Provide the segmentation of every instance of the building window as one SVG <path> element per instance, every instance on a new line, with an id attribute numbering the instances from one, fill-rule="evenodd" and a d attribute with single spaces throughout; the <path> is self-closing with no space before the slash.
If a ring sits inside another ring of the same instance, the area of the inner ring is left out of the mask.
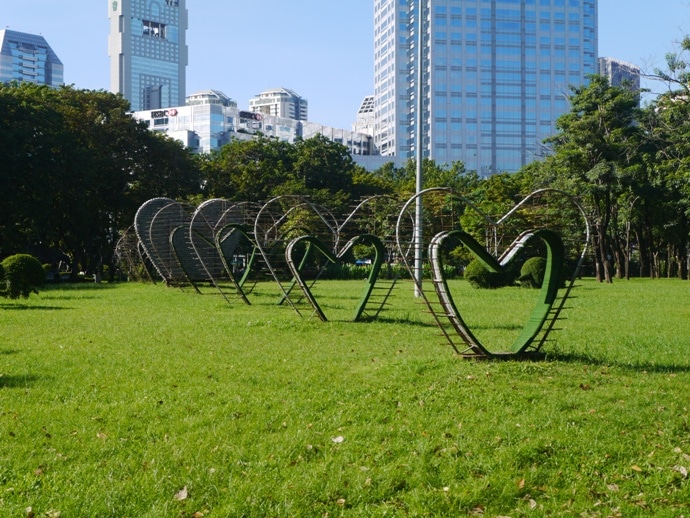
<path id="1" fill-rule="evenodd" d="M 166 25 L 160 23 L 147 20 L 143 20 L 143 35 L 152 37 L 157 38 L 161 38 L 165 39 L 165 31 Z"/>

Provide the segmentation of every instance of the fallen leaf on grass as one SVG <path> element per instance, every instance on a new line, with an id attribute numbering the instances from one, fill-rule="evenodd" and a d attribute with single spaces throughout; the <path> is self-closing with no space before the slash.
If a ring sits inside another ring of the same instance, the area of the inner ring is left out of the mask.
<path id="1" fill-rule="evenodd" d="M 45 515 L 49 518 L 60 518 L 61 514 L 61 512 L 57 510 L 50 510 L 45 513 Z"/>
<path id="2" fill-rule="evenodd" d="M 178 501 L 181 501 L 187 499 L 188 495 L 188 491 L 186 486 L 184 486 L 179 492 L 175 494 L 174 499 Z"/>
<path id="3" fill-rule="evenodd" d="M 29 518 L 34 518 L 35 516 L 35 514 L 32 508 L 33 507 L 28 507 L 25 509 L 26 517 Z"/>
<path id="4" fill-rule="evenodd" d="M 518 481 L 518 488 L 520 489 L 524 489 L 525 485 L 525 480 L 524 478 Z"/>
<path id="5" fill-rule="evenodd" d="M 673 470 L 679 472 L 682 476 L 683 478 L 687 478 L 688 474 L 688 469 L 683 466 L 677 465 L 673 467 Z"/>
<path id="6" fill-rule="evenodd" d="M 636 465 L 632 465 L 631 468 L 633 470 L 637 472 L 641 472 L 644 471 L 640 467 Z"/>
<path id="7" fill-rule="evenodd" d="M 536 508 L 538 504 L 537 503 L 534 499 L 530 499 L 529 501 L 530 509 L 534 509 Z"/>
<path id="8" fill-rule="evenodd" d="M 339 436 L 331 438 L 332 442 L 338 444 L 343 443 L 345 439 L 343 436 Z"/>
<path id="9" fill-rule="evenodd" d="M 343 507 L 345 506 L 346 500 L 343 498 L 341 498 L 336 501 L 336 503 L 337 505 Z"/>
<path id="10" fill-rule="evenodd" d="M 606 486 L 612 492 L 618 492 L 619 490 L 619 486 L 616 484 L 610 484 Z"/>

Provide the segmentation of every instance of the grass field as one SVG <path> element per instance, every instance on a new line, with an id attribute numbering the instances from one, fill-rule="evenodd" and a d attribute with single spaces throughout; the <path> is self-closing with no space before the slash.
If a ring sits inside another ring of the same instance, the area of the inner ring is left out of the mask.
<path id="1" fill-rule="evenodd" d="M 228 305 L 220 297 L 154 285 L 129 284 L 50 287 L 25 301 L 0 301 L 0 517 L 95 517 L 492 516 L 690 516 L 690 282 L 638 280 L 602 285 L 586 279 L 580 283 L 555 342 L 546 346 L 546 362 L 470 362 L 456 357 L 413 296 L 410 284 L 399 289 L 380 322 L 349 323 L 362 286 L 358 281 L 321 283 L 315 290 L 330 322 L 298 317 L 290 308 L 277 306 L 273 285 L 259 286 L 250 306 Z M 533 292 L 517 288 L 471 292 L 462 281 L 454 281 L 462 311 L 478 334 L 500 347 L 516 334 Z"/>

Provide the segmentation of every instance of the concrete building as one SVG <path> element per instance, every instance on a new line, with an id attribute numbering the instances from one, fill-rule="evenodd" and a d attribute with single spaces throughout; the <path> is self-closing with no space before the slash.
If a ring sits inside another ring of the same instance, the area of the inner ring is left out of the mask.
<path id="1" fill-rule="evenodd" d="M 361 104 L 356 117 L 356 121 L 352 126 L 352 130 L 374 136 L 374 96 L 370 95 L 365 97 Z"/>
<path id="2" fill-rule="evenodd" d="M 640 89 L 640 69 L 636 65 L 608 57 L 602 57 L 598 59 L 598 73 L 603 76 L 607 77 L 611 86 L 626 86 L 636 91 Z"/>
<path id="3" fill-rule="evenodd" d="M 300 96 L 292 90 L 285 88 L 278 88 L 265 91 L 250 99 L 249 104 L 249 110 L 252 112 L 284 118 L 292 119 L 302 121 L 308 121 L 308 101 Z"/>
<path id="4" fill-rule="evenodd" d="M 218 149 L 233 139 L 250 139 L 259 134 L 292 143 L 301 138 L 308 139 L 320 133 L 330 140 L 346 145 L 354 156 L 369 155 L 372 151 L 372 137 L 362 133 L 338 129 L 314 123 L 237 109 L 237 103 L 218 90 L 205 90 L 188 96 L 185 105 L 160 109 L 135 111 L 132 116 L 145 122 L 152 131 L 163 132 L 180 141 L 195 152 L 208 152 Z"/>
<path id="5" fill-rule="evenodd" d="M 373 140 L 370 135 L 362 132 L 352 131 L 326 126 L 312 122 L 303 122 L 301 125 L 301 138 L 308 139 L 320 134 L 332 141 L 342 144 L 349 149 L 352 156 L 365 155 L 370 155 L 374 153 L 373 146 Z"/>
<path id="6" fill-rule="evenodd" d="M 186 92 L 186 68 L 188 61 L 186 34 L 188 22 L 185 0 L 108 0 L 108 14 L 110 21 L 110 30 L 108 42 L 108 51 L 110 58 L 111 91 L 122 94 L 130 103 L 133 111 L 152 110 L 184 105 Z"/>
<path id="7" fill-rule="evenodd" d="M 538 157 L 539 143 L 554 132 L 556 119 L 568 109 L 566 97 L 570 85 L 587 84 L 587 75 L 597 73 L 597 0 L 422 0 L 425 7 L 420 29 L 424 38 L 421 68 L 423 108 L 421 115 L 417 113 L 418 19 L 419 0 L 374 0 L 375 104 L 375 145 L 382 155 L 414 158 L 417 125 L 422 123 L 425 136 L 423 153 L 441 165 L 463 160 L 468 168 L 485 174 L 516 171 Z"/>
<path id="8" fill-rule="evenodd" d="M 8 83 L 13 81 L 24 82 L 29 82 L 57 87 L 64 83 L 64 68 L 61 61 L 49 45 L 43 36 L 2 29 L 0 33 L 0 83 Z"/>

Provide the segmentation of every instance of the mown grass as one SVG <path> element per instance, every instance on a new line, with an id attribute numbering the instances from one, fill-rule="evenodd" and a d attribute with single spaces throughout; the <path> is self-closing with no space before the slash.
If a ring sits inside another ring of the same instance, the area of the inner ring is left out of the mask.
<path id="1" fill-rule="evenodd" d="M 290 308 L 275 306 L 276 294 L 271 285 L 260 286 L 251 306 L 227 305 L 220 297 L 140 284 L 62 286 L 48 289 L 24 302 L 0 302 L 0 514 L 68 517 L 403 516 L 681 516 L 690 512 L 690 395 L 689 391 L 690 283 L 670 280 L 617 282 L 609 286 L 583 280 L 545 361 L 534 363 L 464 361 L 453 355 L 407 286 L 399 289 L 380 322 L 349 323 L 362 284 L 357 281 L 320 283 L 315 291 L 330 322 L 298 317 Z M 466 291 L 462 281 L 453 282 L 459 304 L 473 327 L 491 343 L 510 343 L 533 295 L 529 290 Z"/>

